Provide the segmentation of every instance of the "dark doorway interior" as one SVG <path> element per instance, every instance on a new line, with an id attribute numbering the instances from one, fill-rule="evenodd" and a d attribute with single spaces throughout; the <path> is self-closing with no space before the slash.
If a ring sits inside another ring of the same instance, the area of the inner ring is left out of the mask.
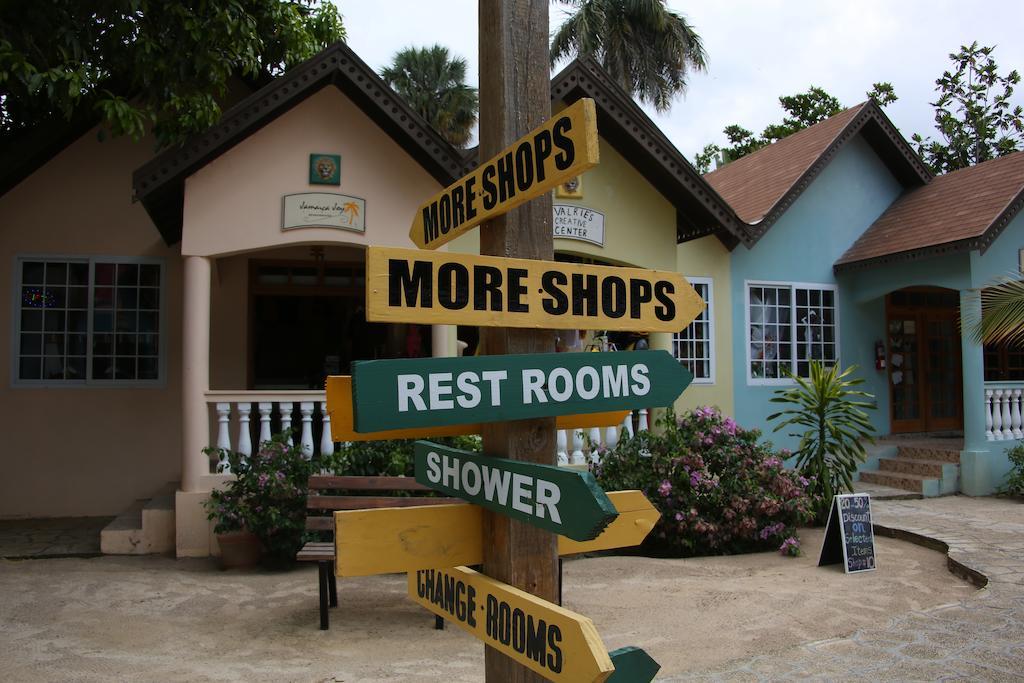
<path id="1" fill-rule="evenodd" d="M 372 323 L 366 321 L 364 303 L 365 298 L 361 264 L 357 266 L 308 262 L 299 265 L 278 263 L 253 263 L 250 293 L 250 389 L 323 389 L 326 375 L 351 373 L 351 363 L 356 360 L 430 356 L 430 326 Z"/>

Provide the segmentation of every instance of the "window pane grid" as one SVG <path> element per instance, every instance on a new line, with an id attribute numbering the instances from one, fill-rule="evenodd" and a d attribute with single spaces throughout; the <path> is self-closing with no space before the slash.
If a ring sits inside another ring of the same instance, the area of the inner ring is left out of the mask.
<path id="1" fill-rule="evenodd" d="M 712 354 L 713 342 L 711 330 L 710 293 L 710 283 L 704 282 L 691 282 L 691 284 L 707 305 L 688 327 L 674 335 L 673 344 L 673 351 L 676 358 L 693 373 L 695 380 L 707 380 L 712 379 Z"/>
<path id="2" fill-rule="evenodd" d="M 29 380 L 85 380 L 85 355 L 80 336 L 82 322 L 80 288 L 75 286 L 81 282 L 83 266 L 87 269 L 87 263 L 47 260 L 23 261 L 20 295 L 20 315 L 18 378 Z"/>
<path id="3" fill-rule="evenodd" d="M 787 371 L 794 371 L 799 377 L 809 377 L 811 359 L 830 365 L 838 363 L 838 341 L 836 329 L 835 291 L 831 289 L 782 285 L 748 285 L 749 307 L 750 375 L 751 379 L 785 379 Z"/>
<path id="4" fill-rule="evenodd" d="M 20 315 L 18 337 L 18 379 L 31 381 L 144 380 L 159 380 L 159 357 L 161 264 L 114 263 L 61 259 L 33 259 L 21 261 Z"/>
<path id="5" fill-rule="evenodd" d="M 97 333 L 94 337 L 92 352 L 93 360 L 92 367 L 94 380 L 154 380 L 158 378 L 159 288 L 159 277 L 158 266 L 146 264 L 119 263 L 115 264 L 97 264 L 97 271 L 103 270 L 105 279 L 112 279 L 114 287 L 97 288 L 94 300 L 94 327 Z"/>

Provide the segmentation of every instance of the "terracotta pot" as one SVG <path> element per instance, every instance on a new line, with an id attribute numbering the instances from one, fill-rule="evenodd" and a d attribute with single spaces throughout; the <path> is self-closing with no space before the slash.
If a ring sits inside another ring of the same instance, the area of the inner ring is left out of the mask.
<path id="1" fill-rule="evenodd" d="M 246 531 L 236 531 L 217 535 L 217 539 L 221 552 L 221 568 L 226 569 L 253 569 L 259 564 L 262 553 L 262 546 L 258 537 L 253 533 Z"/>

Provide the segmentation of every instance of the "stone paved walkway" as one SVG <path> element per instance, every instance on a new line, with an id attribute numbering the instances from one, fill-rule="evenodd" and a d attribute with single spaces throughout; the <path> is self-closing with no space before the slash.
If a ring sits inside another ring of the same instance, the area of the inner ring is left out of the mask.
<path id="1" fill-rule="evenodd" d="M 1024 681 L 1024 503 L 1000 499 L 956 496 L 908 501 L 874 501 L 871 508 L 878 531 L 948 550 L 951 569 L 986 587 L 966 599 L 926 611 L 906 613 L 876 627 L 857 631 L 848 637 L 815 642 L 715 669 L 658 680 L 769 681 L 798 679 L 829 681 Z"/>
<path id="2" fill-rule="evenodd" d="M 0 558 L 10 559 L 77 557 L 88 557 L 100 555 L 100 531 L 111 521 L 112 517 L 83 517 L 77 518 L 22 519 L 14 520 L 0 520 Z"/>

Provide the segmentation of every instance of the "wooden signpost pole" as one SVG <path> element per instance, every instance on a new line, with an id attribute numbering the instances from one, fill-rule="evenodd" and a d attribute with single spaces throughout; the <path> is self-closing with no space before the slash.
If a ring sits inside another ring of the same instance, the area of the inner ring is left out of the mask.
<path id="1" fill-rule="evenodd" d="M 486 161 L 521 136 L 545 122 L 551 116 L 548 47 L 549 23 L 548 0 L 479 0 L 480 162 Z M 484 573 L 491 578 L 554 603 L 558 603 L 557 535 L 495 512 L 484 511 Z M 481 255 L 553 260 L 552 205 L 550 193 L 546 193 L 490 221 L 480 232 Z M 483 431 L 483 452 L 507 458 L 552 465 L 556 464 L 555 426 L 553 417 L 485 425 Z M 481 328 L 481 338 L 484 354 L 542 353 L 554 351 L 553 331 L 498 328 Z M 490 682 L 543 682 L 544 678 L 491 647 L 485 647 L 485 679 Z"/>

